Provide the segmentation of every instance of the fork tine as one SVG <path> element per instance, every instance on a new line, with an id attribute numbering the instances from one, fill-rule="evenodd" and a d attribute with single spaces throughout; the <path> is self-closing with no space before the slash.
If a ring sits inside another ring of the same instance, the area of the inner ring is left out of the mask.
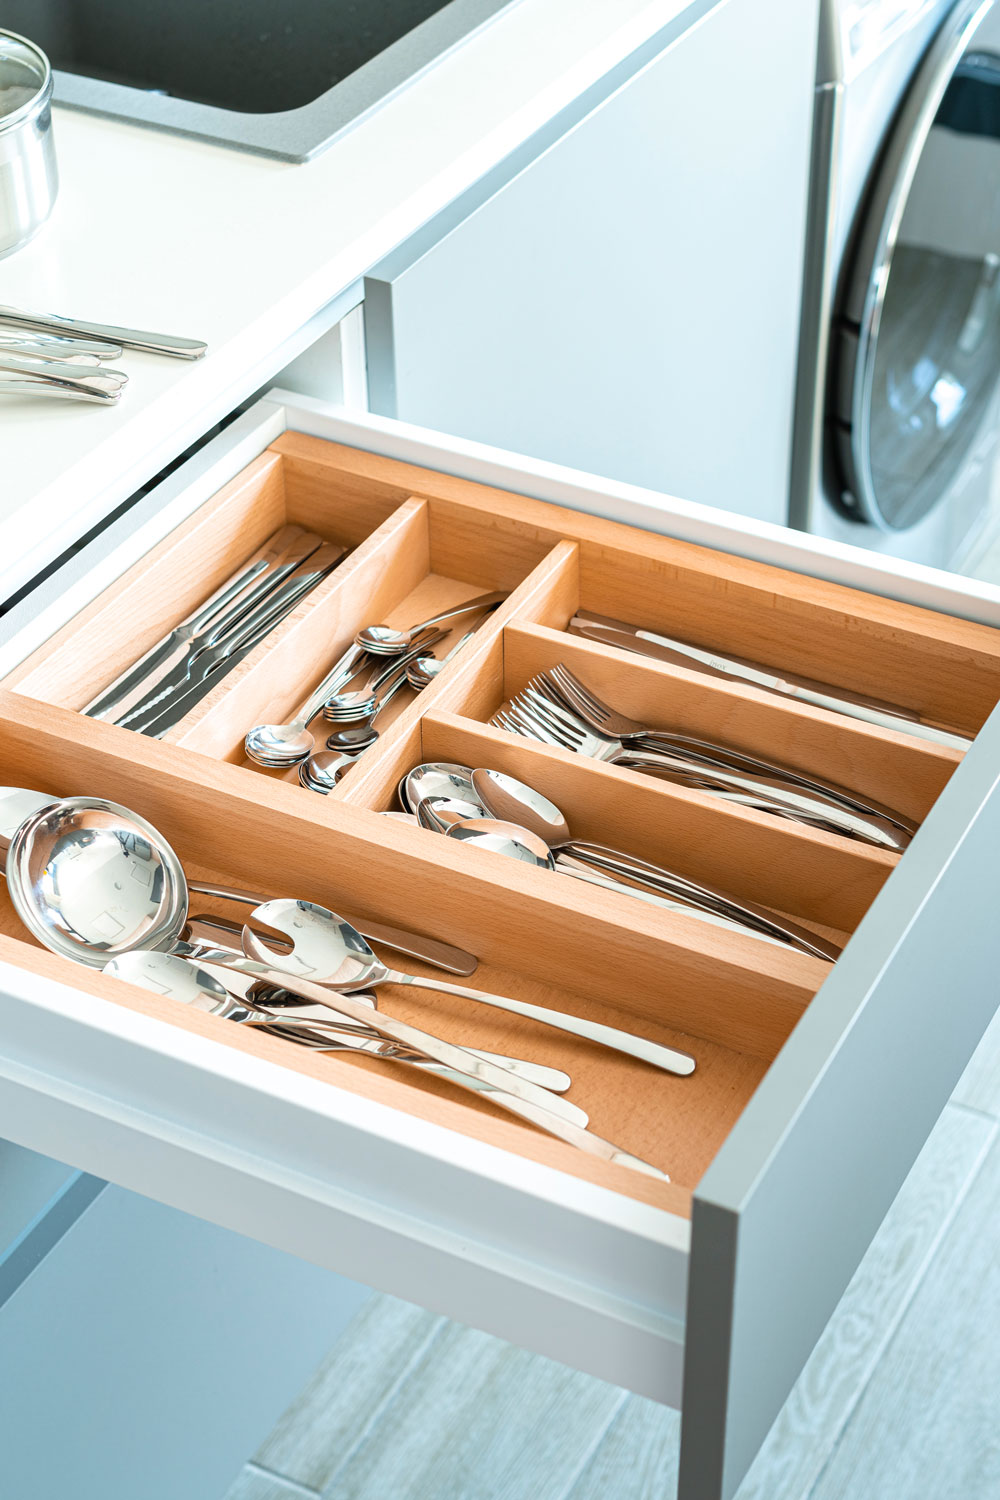
<path id="1" fill-rule="evenodd" d="M 590 716 L 605 721 L 609 708 L 562 662 L 552 668 L 551 675 L 559 689 L 569 701 L 572 706 L 578 708 L 582 713 L 589 710 Z"/>
<path id="2" fill-rule="evenodd" d="M 575 745 L 582 743 L 587 733 L 586 727 L 565 712 L 560 712 L 546 699 L 539 696 L 533 696 L 530 701 L 530 710 L 534 715 Z"/>
<path id="3" fill-rule="evenodd" d="M 547 744 L 555 744 L 552 731 L 544 724 L 518 699 L 514 697 L 508 710 L 497 715 L 502 720 L 501 727 L 514 735 L 522 735 L 529 739 L 540 739 Z"/>
<path id="4" fill-rule="evenodd" d="M 519 731 L 547 743 L 573 750 L 577 748 L 564 728 L 556 722 L 546 718 L 530 704 L 526 704 L 519 698 L 512 704 L 517 722 L 524 727 Z"/>

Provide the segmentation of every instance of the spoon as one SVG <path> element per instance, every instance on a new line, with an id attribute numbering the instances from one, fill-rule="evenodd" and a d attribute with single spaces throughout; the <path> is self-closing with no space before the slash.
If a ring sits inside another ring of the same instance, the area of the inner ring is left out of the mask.
<path id="1" fill-rule="evenodd" d="M 341 685 L 339 691 L 328 696 L 323 705 L 324 718 L 336 723 L 351 724 L 373 719 L 398 691 L 409 685 L 406 673 L 407 666 L 427 647 L 443 639 L 448 632 L 439 629 L 421 630 L 415 644 L 408 650 L 401 653 L 393 653 L 388 665 L 379 665 L 362 686 L 348 690 L 353 677 Z"/>
<path id="2" fill-rule="evenodd" d="M 326 740 L 326 749 L 348 755 L 355 755 L 359 754 L 376 742 L 379 736 L 379 732 L 370 720 L 359 724 L 346 726 L 331 733 Z"/>
<path id="3" fill-rule="evenodd" d="M 545 841 L 529 829 L 501 820 L 486 818 L 453 823 L 446 831 L 448 837 L 459 842 L 468 842 L 540 868 L 556 870 L 556 861 Z"/>
<path id="4" fill-rule="evenodd" d="M 485 815 L 486 810 L 473 789 L 471 768 L 453 763 L 424 763 L 415 767 L 403 777 L 399 785 L 399 797 L 403 808 L 419 815 L 421 802 L 428 800 L 447 802 L 458 801 L 467 807 L 466 817 Z"/>
<path id="5" fill-rule="evenodd" d="M 438 658 L 431 653 L 416 657 L 407 666 L 406 673 L 409 684 L 415 691 L 422 691 L 432 681 L 475 634 L 474 628 L 467 631 L 443 658 Z"/>
<path id="6" fill-rule="evenodd" d="M 696 1062 L 690 1056 L 620 1029 L 522 1001 L 389 969 L 380 961 L 357 929 L 340 917 L 305 902 L 281 899 L 264 903 L 251 914 L 264 925 L 282 933 L 293 942 L 292 953 L 275 953 L 248 926 L 243 929 L 243 950 L 249 957 L 271 964 L 276 969 L 317 979 L 342 995 L 355 989 L 375 987 L 383 983 L 409 985 L 476 1001 L 515 1014 L 525 1016 L 640 1059 L 666 1071 L 682 1074 L 692 1073 Z"/>
<path id="7" fill-rule="evenodd" d="M 330 749 L 325 749 L 315 752 L 299 765 L 298 778 L 300 784 L 310 790 L 324 794 L 329 793 L 349 768 L 355 764 L 355 756 Z"/>
<path id="8" fill-rule="evenodd" d="M 247 756 L 257 763 L 269 768 L 287 768 L 306 758 L 314 750 L 315 740 L 307 727 L 323 707 L 328 697 L 350 678 L 360 656 L 360 648 L 353 644 L 338 660 L 320 682 L 307 701 L 299 717 L 288 724 L 262 724 L 254 726 L 246 735 L 244 745 Z"/>
<path id="9" fill-rule="evenodd" d="M 472 822 L 486 815 L 477 802 L 470 803 L 457 799 L 426 797 L 418 805 L 417 820 L 421 826 L 437 833 L 446 833 L 457 823 Z"/>
<path id="10" fill-rule="evenodd" d="M 161 897 L 168 883 L 181 888 L 185 913 L 189 891 L 256 906 L 267 897 L 220 884 L 186 880 L 180 861 L 160 832 L 125 808 L 103 800 L 82 797 L 63 799 L 22 788 L 0 788 L 0 854 L 7 853 L 6 872 L 15 906 L 27 926 L 45 946 L 51 946 L 49 932 L 51 921 L 34 886 L 34 870 L 43 867 L 54 836 L 46 818 L 44 829 L 38 826 L 36 815 L 46 809 L 61 810 L 56 837 L 83 831 L 88 810 L 96 808 L 112 816 L 104 818 L 104 835 L 116 834 L 124 847 L 139 838 L 149 844 L 163 864 Z M 445 943 L 365 918 L 358 927 L 368 939 L 446 971 L 466 977 L 475 972 L 478 962 L 474 955 Z M 76 962 L 87 962 L 88 943 L 70 943 L 67 936 L 66 945 L 53 949 Z M 87 872 L 87 879 L 98 880 L 100 851 L 88 844 L 86 858 L 94 862 Z M 9 853 L 13 835 L 21 830 L 16 855 Z M 39 854 L 36 844 L 44 838 L 46 845 Z M 15 902 L 22 901 L 23 913 Z"/>
<path id="11" fill-rule="evenodd" d="M 485 594 L 446 609 L 408 629 L 400 630 L 384 625 L 373 625 L 363 628 L 355 637 L 356 644 L 373 655 L 394 655 L 409 649 L 423 632 L 431 626 L 467 613 L 482 612 L 494 609 L 508 597 L 503 591 Z"/>
<path id="12" fill-rule="evenodd" d="M 716 913 L 746 931 L 781 942 L 829 962 L 839 958 L 841 947 L 759 905 L 696 882 L 634 856 L 593 842 L 574 840 L 564 815 L 552 801 L 515 777 L 493 770 L 477 768 L 470 775 L 475 796 L 495 818 L 508 820 L 532 831 L 544 841 L 553 855 L 565 854 L 649 887 L 653 886 L 702 913 Z"/>
<path id="13" fill-rule="evenodd" d="M 238 997 L 207 969 L 181 957 L 157 951 L 133 951 L 112 960 L 103 968 L 105 973 L 228 1020 L 276 1033 L 286 1040 L 317 1049 L 367 1052 L 396 1061 L 413 1064 L 457 1082 L 452 1070 L 418 1052 L 382 1040 L 368 1028 L 356 1029 L 345 1019 L 342 1028 L 328 1011 L 325 1018 L 310 1018 L 309 1027 L 298 1027 L 294 1020 Z M 480 1054 L 496 1061 L 516 1076 L 529 1078 L 548 1089 L 568 1087 L 570 1080 L 563 1072 L 496 1054 Z M 584 1127 L 589 1117 L 577 1105 L 553 1095 L 551 1111 Z M 375 996 L 360 992 L 356 998 L 375 1007 Z M 491 1083 L 478 1084 L 486 1092 L 494 1091 Z"/>

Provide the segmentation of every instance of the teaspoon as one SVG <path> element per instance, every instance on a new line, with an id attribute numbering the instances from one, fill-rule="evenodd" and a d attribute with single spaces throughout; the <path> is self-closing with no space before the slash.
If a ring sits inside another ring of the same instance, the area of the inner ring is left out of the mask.
<path id="1" fill-rule="evenodd" d="M 384 625 L 373 625 L 363 628 L 355 637 L 356 644 L 373 655 L 394 655 L 408 650 L 428 627 L 468 613 L 483 612 L 494 609 L 508 597 L 505 592 L 495 592 L 485 594 L 446 609 L 408 629 L 400 630 Z"/>

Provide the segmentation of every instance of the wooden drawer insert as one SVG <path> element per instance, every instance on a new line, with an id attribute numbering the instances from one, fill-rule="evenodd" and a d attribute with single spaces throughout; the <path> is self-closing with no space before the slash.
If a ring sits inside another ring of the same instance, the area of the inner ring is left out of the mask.
<path id="1" fill-rule="evenodd" d="M 564 659 L 625 712 L 708 735 L 838 780 L 918 818 L 926 814 L 961 758 L 958 752 L 570 637 L 563 629 L 578 606 L 609 613 L 919 710 L 931 722 L 975 734 L 1000 695 L 1000 631 L 289 432 L 5 680 L 0 705 L 0 778 L 9 784 L 110 797 L 147 816 L 174 843 L 190 874 L 296 896 L 423 930 L 474 950 L 482 961 L 474 983 L 613 1022 L 631 1019 L 648 1034 L 696 1054 L 697 1072 L 681 1079 L 471 1002 L 386 989 L 385 1008 L 444 1035 L 566 1066 L 595 1130 L 671 1173 L 669 1187 L 588 1157 L 414 1071 L 354 1058 L 318 1056 L 77 968 L 32 946 L 0 892 L 0 957 L 205 1035 L 684 1215 L 692 1190 L 829 969 L 817 959 L 447 841 L 382 818 L 401 775 L 420 759 L 452 760 L 509 770 L 554 798 L 578 835 L 621 844 L 843 937 L 855 928 L 898 861 L 894 855 L 496 731 L 486 721 L 535 671 Z M 287 520 L 305 525 L 354 549 L 340 566 L 161 743 L 82 716 L 78 710 Z M 509 589 L 510 597 L 425 692 L 399 695 L 380 740 L 327 798 L 245 763 L 241 741 L 252 723 L 290 718 L 358 628 L 377 619 L 400 625 L 487 589 Z"/>

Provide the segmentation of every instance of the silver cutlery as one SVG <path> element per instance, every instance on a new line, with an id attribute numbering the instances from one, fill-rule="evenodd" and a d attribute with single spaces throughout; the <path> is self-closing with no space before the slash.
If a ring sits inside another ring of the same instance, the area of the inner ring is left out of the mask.
<path id="1" fill-rule="evenodd" d="M 589 866 L 595 865 L 614 876 L 619 876 L 661 891 L 680 902 L 721 915 L 734 924 L 833 963 L 843 949 L 766 908 L 682 876 L 646 860 L 594 842 L 574 839 L 568 824 L 557 805 L 514 777 L 481 767 L 471 772 L 472 789 L 492 817 L 528 828 L 544 842 L 558 868 L 561 855 L 569 855 Z"/>
<path id="2" fill-rule="evenodd" d="M 159 693 L 140 717 L 126 720 L 127 726 L 152 737 L 161 737 L 212 691 L 220 680 L 231 671 L 262 642 L 333 569 L 342 557 L 344 548 L 324 543 L 305 563 L 300 563 L 278 588 L 270 591 L 262 604 L 248 612 L 213 645 L 202 649 L 188 660 L 181 682 L 168 694 Z"/>
<path id="3" fill-rule="evenodd" d="M 467 631 L 443 658 L 438 658 L 432 653 L 418 656 L 410 661 L 407 667 L 407 678 L 411 687 L 416 691 L 421 691 L 429 685 L 444 668 L 462 649 L 476 632 L 474 628 Z"/>
<path id="4" fill-rule="evenodd" d="M 188 644 L 201 632 L 207 629 L 224 609 L 255 579 L 268 568 L 267 560 L 262 557 L 246 566 L 237 577 L 225 584 L 131 667 L 104 690 L 81 711 L 87 716 L 102 719 L 109 717 L 112 710 L 123 712 L 127 700 L 140 690 L 145 690 L 154 672 L 163 676 L 175 660 L 182 657 Z"/>
<path id="5" fill-rule="evenodd" d="M 84 368 L 78 365 L 9 356 L 0 358 L 0 395 L 36 395 L 108 405 L 118 402 L 128 378 L 120 372 L 99 368 Z"/>
<path id="6" fill-rule="evenodd" d="M 100 341 L 79 339 L 53 335 L 22 333 L 0 327 L 0 354 L 14 354 L 21 357 L 86 366 L 92 366 L 121 358 L 123 351 L 121 345 Z"/>
<path id="7" fill-rule="evenodd" d="M 339 1025 L 335 1014 L 324 1007 L 276 1007 L 254 995 L 255 982 L 228 970 L 225 984 L 193 962 L 160 952 L 139 951 L 122 955 L 107 964 L 103 972 L 206 1012 L 316 1050 L 366 1053 L 389 1060 L 412 1064 L 453 1081 L 459 1081 L 452 1070 L 415 1049 L 384 1040 L 369 1027 L 353 1026 L 345 1017 Z M 564 1072 L 518 1059 L 469 1049 L 473 1055 L 496 1063 L 514 1076 L 545 1089 L 553 1095 L 547 1106 L 553 1113 L 585 1128 L 589 1116 L 575 1104 L 558 1096 L 572 1082 Z M 475 1079 L 476 1086 L 486 1092 L 494 1092 L 494 1085 Z M 307 1026 L 298 1021 L 303 1009 L 310 1012 Z M 357 998 L 373 1005 L 374 996 L 360 994 Z M 312 1014 L 323 1010 L 323 1017 Z"/>
<path id="8" fill-rule="evenodd" d="M 414 640 L 410 647 L 391 659 L 387 665 L 383 661 L 370 673 L 367 681 L 358 688 L 348 691 L 349 682 L 361 673 L 356 673 L 336 692 L 329 695 L 323 705 L 323 716 L 332 723 L 353 724 L 363 720 L 371 720 L 396 692 L 408 685 L 406 671 L 408 665 L 430 646 L 443 639 L 448 632 L 428 626 Z"/>
<path id="9" fill-rule="evenodd" d="M 86 339 L 96 339 L 151 353 L 187 359 L 197 359 L 204 355 L 208 346 L 202 341 L 73 319 L 61 315 L 34 313 L 8 306 L 0 306 L 0 325 L 63 336 L 81 335 Z"/>
<path id="10" fill-rule="evenodd" d="M 210 967 L 203 967 L 171 954 L 139 950 L 110 961 L 103 970 L 111 976 L 181 1001 L 201 1010 L 301 1044 L 335 1050 L 371 1053 L 387 1060 L 418 1065 L 446 1076 L 449 1081 L 476 1092 L 487 1092 L 493 1101 L 538 1124 L 540 1114 L 580 1132 L 586 1127 L 587 1117 L 577 1106 L 537 1084 L 527 1082 L 512 1069 L 486 1063 L 513 1084 L 539 1091 L 544 1097 L 544 1107 L 525 1101 L 506 1089 L 500 1091 L 494 1080 L 466 1070 L 447 1067 L 418 1048 L 387 1041 L 375 1035 L 367 1037 L 332 1027 L 326 1039 L 316 1033 L 299 1035 L 293 1027 L 280 1024 L 270 1012 L 237 999 Z M 492 1098 L 499 1091 L 503 1098 Z"/>
<path id="11" fill-rule="evenodd" d="M 972 743 L 971 738 L 925 724 L 917 713 L 874 699 L 789 673 L 780 675 L 754 662 L 635 627 L 618 620 L 581 610 L 571 619 L 567 628 L 571 633 L 673 665 L 679 665 L 713 677 L 746 682 L 780 696 L 790 697 L 817 707 L 963 751 Z"/>
<path id="12" fill-rule="evenodd" d="M 297 777 L 300 785 L 309 790 L 325 795 L 332 791 L 342 777 L 356 762 L 357 756 L 327 747 L 310 755 L 299 763 Z"/>
<path id="13" fill-rule="evenodd" d="M 434 811 L 438 804 L 454 804 L 450 811 L 458 816 L 449 817 L 449 822 L 489 815 L 473 788 L 471 768 L 453 763 L 425 763 L 411 769 L 401 780 L 397 789 L 402 808 L 419 817 L 422 805 L 426 804 L 431 828 L 444 833 L 447 823 L 439 827 Z"/>
<path id="14" fill-rule="evenodd" d="M 897 814 L 863 799 L 841 787 L 815 781 L 787 768 L 680 735 L 672 736 L 629 720 L 628 738 L 595 725 L 598 718 L 605 725 L 613 712 L 601 704 L 604 713 L 590 706 L 593 695 L 570 702 L 564 684 L 569 675 L 564 668 L 558 680 L 554 672 L 540 675 L 491 721 L 494 726 L 609 763 L 654 774 L 776 816 L 785 817 L 898 852 L 907 846 L 916 825 Z M 588 702 L 588 715 L 577 706 L 583 700 Z"/>
<path id="15" fill-rule="evenodd" d="M 278 588 L 304 563 L 316 554 L 323 543 L 319 535 L 296 526 L 287 526 L 274 533 L 234 580 L 239 586 L 218 610 L 219 592 L 206 602 L 203 616 L 192 631 L 184 621 L 165 640 L 170 649 L 162 664 L 158 663 L 153 682 L 134 696 L 130 694 L 117 722 L 128 727 L 150 715 L 174 693 L 186 685 L 190 668 L 201 653 L 223 642 L 256 611 L 265 612 Z M 264 568 L 245 576 L 260 561 L 264 561 Z M 225 596 L 230 585 L 224 584 L 221 593 Z M 119 685 L 112 684 L 109 694 Z"/>
<path id="16" fill-rule="evenodd" d="M 507 1070 L 407 1024 L 378 1015 L 374 1027 L 381 1035 L 419 1051 L 453 1070 L 452 1081 L 477 1092 L 489 1084 L 497 1091 L 490 1094 L 490 1103 L 531 1122 L 587 1153 L 668 1182 L 669 1178 L 665 1173 L 569 1120 L 560 1117 L 550 1107 L 554 1096 L 546 1090 L 517 1078 Z M 338 995 L 335 1001 L 316 984 L 297 977 L 294 984 L 298 993 L 332 1009 L 343 1007 L 346 1014 L 365 1023 L 370 1011 L 352 995 Z M 255 972 L 267 982 L 282 982 L 282 976 L 264 966 L 244 960 L 245 972 Z M 198 967 L 216 979 L 218 965 L 201 963 Z"/>
<path id="17" fill-rule="evenodd" d="M 444 942 L 366 918 L 350 919 L 351 923 L 369 940 L 448 972 L 467 977 L 476 971 L 478 961 L 474 955 Z M 264 904 L 269 898 L 261 894 L 207 882 L 187 881 L 188 889 L 196 893 L 215 897 L 254 907 Z M 227 933 L 239 940 L 244 925 L 220 917 L 202 916 L 191 920 L 191 925 L 200 924 L 197 935 L 211 936 L 213 941 L 218 941 L 220 933 Z"/>
<path id="18" fill-rule="evenodd" d="M 694 1058 L 621 1029 L 507 997 L 389 969 L 381 962 L 356 928 L 322 908 L 291 899 L 266 902 L 252 912 L 255 921 L 275 929 L 293 942 L 292 953 L 275 953 L 248 927 L 244 928 L 243 947 L 247 956 L 294 974 L 321 977 L 321 982 L 341 995 L 353 989 L 375 988 L 384 983 L 412 986 L 472 1000 L 546 1024 L 642 1060 L 667 1072 L 687 1074 L 694 1070 Z"/>
<path id="19" fill-rule="evenodd" d="M 494 609 L 508 597 L 501 591 L 485 594 L 438 612 L 427 619 L 405 630 L 396 629 L 385 625 L 369 625 L 360 630 L 355 638 L 357 644 L 372 655 L 394 656 L 410 649 L 429 627 L 471 613 L 484 613 Z"/>

